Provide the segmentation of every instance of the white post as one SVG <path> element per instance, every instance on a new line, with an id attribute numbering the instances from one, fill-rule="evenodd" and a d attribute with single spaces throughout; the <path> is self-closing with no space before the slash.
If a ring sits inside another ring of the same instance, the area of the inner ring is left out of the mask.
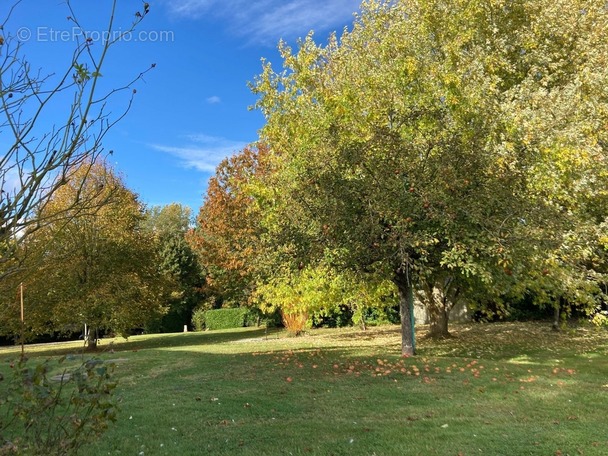
<path id="1" fill-rule="evenodd" d="M 24 295 L 23 284 L 21 281 L 20 286 L 20 308 L 21 330 L 21 358 L 23 359 L 25 355 L 24 354 L 24 326 L 25 328 L 24 319 Z"/>

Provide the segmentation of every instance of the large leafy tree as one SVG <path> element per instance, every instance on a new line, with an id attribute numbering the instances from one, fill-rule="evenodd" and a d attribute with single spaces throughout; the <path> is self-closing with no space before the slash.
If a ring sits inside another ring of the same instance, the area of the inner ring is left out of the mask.
<path id="1" fill-rule="evenodd" d="M 180 330 L 184 324 L 190 324 L 192 311 L 199 303 L 202 297 L 201 290 L 203 279 L 201 268 L 196 255 L 187 241 L 186 237 L 190 229 L 191 219 L 190 208 L 177 203 L 172 203 L 165 206 L 154 206 L 146 211 L 144 223 L 148 232 L 152 234 L 157 246 L 158 262 L 158 267 L 161 272 L 171 279 L 174 285 L 169 302 L 169 310 L 158 323 L 158 330 L 165 332 L 174 332 Z"/>
<path id="2" fill-rule="evenodd" d="M 102 74 L 107 59 L 114 47 L 120 44 L 149 12 L 149 3 L 143 2 L 141 11 L 136 12 L 133 23 L 120 23 L 116 10 L 117 0 L 109 2 L 107 24 L 101 35 L 112 39 L 95 41 L 86 37 L 91 24 L 80 23 L 77 8 L 68 0 L 64 6 L 69 27 L 74 31 L 75 40 L 72 52 L 57 56 L 55 69 L 43 68 L 27 58 L 27 45 L 18 40 L 17 31 L 22 25 L 11 20 L 12 13 L 20 7 L 19 1 L 7 2 L 0 7 L 0 130 L 4 149 L 0 154 L 0 279 L 20 270 L 22 260 L 15 255 L 21 242 L 25 241 L 29 234 L 46 225 L 75 212 L 76 206 L 65 208 L 64 213 L 43 210 L 57 191 L 71 180 L 75 171 L 105 154 L 103 141 L 108 131 L 128 112 L 135 93 L 133 85 L 143 74 L 120 82 L 102 81 Z M 85 201 L 85 195 L 80 195 L 78 208 L 92 207 L 95 201 Z"/>
<path id="3" fill-rule="evenodd" d="M 316 45 L 311 34 L 294 51 L 282 43 L 283 70 L 276 72 L 268 62 L 252 87 L 267 121 L 261 139 L 271 145 L 272 171 L 260 182 L 258 199 L 265 210 L 265 226 L 280 245 L 287 239 L 297 240 L 294 255 L 311 259 L 329 249 L 353 270 L 383 269 L 396 285 L 400 293 L 404 355 L 414 353 L 411 313 L 413 288 L 420 289 L 431 320 L 431 334 L 446 335 L 448 311 L 454 300 L 472 290 L 498 288 L 546 261 L 546 253 L 560 248 L 565 229 L 578 221 L 569 208 L 576 207 L 587 190 L 605 181 L 608 108 L 606 91 L 608 44 L 604 37 L 608 16 L 604 2 L 525 0 L 514 1 L 369 1 L 364 2 L 352 30 L 331 38 L 327 46 Z"/>
<path id="4" fill-rule="evenodd" d="M 252 196 L 251 187 L 257 178 L 264 175 L 267 171 L 266 162 L 268 150 L 266 145 L 247 146 L 235 155 L 224 160 L 218 166 L 215 174 L 209 181 L 206 195 L 196 221 L 196 227 L 189 237 L 189 241 L 198 255 L 206 275 L 205 292 L 211 297 L 216 298 L 222 303 L 233 305 L 246 304 L 255 285 L 255 273 L 261 271 L 255 260 L 261 253 L 260 239 L 263 234 L 259 208 Z"/>
<path id="5" fill-rule="evenodd" d="M 137 198 L 105 164 L 100 162 L 91 165 L 87 164 L 71 173 L 72 179 L 55 192 L 51 201 L 46 204 L 44 211 L 62 213 L 62 218 L 37 230 L 20 248 L 28 250 L 26 257 L 30 268 L 12 278 L 24 282 L 26 291 L 26 326 L 33 334 L 72 331 L 88 326 L 90 336 L 88 342 L 91 348 L 95 347 L 97 330 L 104 329 L 127 335 L 131 329 L 141 327 L 164 312 L 167 294 L 170 284 L 158 270 L 158 259 L 154 238 L 141 227 L 144 219 L 143 209 Z M 15 333 L 18 313 L 9 309 L 12 301 L 10 291 L 3 312 L 4 321 L 3 330 Z M 81 194 L 88 201 L 95 201 L 94 208 L 83 212 L 77 205 Z M 41 217 L 53 216 L 45 213 Z"/>
<path id="6" fill-rule="evenodd" d="M 178 203 L 172 203 L 164 206 L 154 206 L 146 210 L 146 218 L 144 225 L 149 231 L 153 232 L 160 238 L 169 238 L 178 235 L 184 235 L 190 229 L 191 221 L 191 209 Z"/>

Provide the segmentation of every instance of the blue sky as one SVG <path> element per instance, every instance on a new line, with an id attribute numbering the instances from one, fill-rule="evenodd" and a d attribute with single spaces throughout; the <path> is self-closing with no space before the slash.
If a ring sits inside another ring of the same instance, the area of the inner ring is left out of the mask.
<path id="1" fill-rule="evenodd" d="M 157 67 L 136 84 L 137 92 L 135 103 L 127 117 L 114 127 L 104 142 L 105 149 L 114 151 L 111 159 L 117 171 L 123 175 L 128 186 L 148 205 L 162 205 L 177 202 L 190 206 L 195 214 L 202 203 L 207 181 L 221 160 L 256 139 L 264 120 L 260 113 L 247 108 L 256 102 L 247 85 L 261 70 L 261 57 L 271 61 L 277 69 L 281 63 L 275 47 L 281 37 L 291 45 L 313 28 L 318 42 L 325 42 L 331 31 L 339 31 L 352 23 L 353 13 L 359 9 L 359 0 L 151 0 L 149 14 L 128 41 L 118 43 L 102 73 L 105 84 L 118 87 L 154 63 Z M 67 17 L 69 13 L 63 0 L 21 0 L 6 26 L 6 30 L 21 38 L 24 53 L 35 68 L 51 69 L 65 67 L 76 38 Z M 99 37 L 107 20 L 112 0 L 71 0 L 81 23 L 94 39 Z M 121 0 L 117 17 L 116 29 L 126 30 L 143 3 L 137 0 Z M 6 17 L 10 0 L 4 0 L 0 10 L 0 18 Z M 124 104 L 124 97 L 117 96 L 113 107 L 117 113 Z"/>

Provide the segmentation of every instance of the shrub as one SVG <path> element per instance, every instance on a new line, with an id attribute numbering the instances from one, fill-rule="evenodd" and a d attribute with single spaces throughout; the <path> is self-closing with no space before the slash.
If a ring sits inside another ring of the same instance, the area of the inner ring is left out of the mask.
<path id="1" fill-rule="evenodd" d="M 31 366 L 24 360 L 11 364 L 11 374 L 4 378 L 0 375 L 0 383 L 4 392 L 0 398 L 0 454 L 27 454 L 53 456 L 76 455 L 82 446 L 100 436 L 107 428 L 110 422 L 116 421 L 117 406 L 112 396 L 116 384 L 110 376 L 114 365 L 106 365 L 102 360 L 90 359 L 73 369 L 63 368 L 58 379 L 49 378 L 50 368 L 50 361 Z M 58 362 L 62 364 L 67 358 L 61 358 Z"/>
<path id="2" fill-rule="evenodd" d="M 296 336 L 299 336 L 303 332 L 307 325 L 308 319 L 308 313 L 290 313 L 282 312 L 282 318 L 285 328 L 291 333 Z"/>
<path id="3" fill-rule="evenodd" d="M 319 311 L 313 313 L 312 317 L 313 327 L 320 327 L 337 328 L 341 327 L 352 326 L 353 322 L 353 310 L 348 306 L 343 304 Z"/>
<path id="4" fill-rule="evenodd" d="M 268 318 L 256 307 L 250 307 L 252 308 L 247 308 L 247 312 L 245 316 L 245 326 L 250 327 L 255 326 L 259 326 L 263 323 L 267 322 Z"/>
<path id="5" fill-rule="evenodd" d="M 206 311 L 204 317 L 205 325 L 208 330 L 228 329 L 242 327 L 246 326 L 247 320 L 247 316 L 250 311 L 246 308 L 229 308 L 227 309 L 214 309 Z"/>
<path id="6" fill-rule="evenodd" d="M 396 324 L 400 323 L 400 316 L 398 307 L 369 307 L 361 309 L 353 317 L 354 324 L 359 324 L 363 326 L 377 326 L 387 324 Z"/>
<path id="7" fill-rule="evenodd" d="M 595 313 L 591 318 L 591 322 L 596 326 L 601 327 L 608 327 L 608 311 L 604 310 L 600 310 Z"/>
<path id="8" fill-rule="evenodd" d="M 267 328 L 279 328 L 284 326 L 283 324 L 281 312 L 279 309 L 275 309 L 275 310 L 269 313 L 262 313 L 262 321 Z"/>
<path id="9" fill-rule="evenodd" d="M 195 331 L 203 331 L 205 328 L 205 315 L 207 311 L 205 308 L 199 307 L 193 311 L 192 318 L 192 325 Z"/>

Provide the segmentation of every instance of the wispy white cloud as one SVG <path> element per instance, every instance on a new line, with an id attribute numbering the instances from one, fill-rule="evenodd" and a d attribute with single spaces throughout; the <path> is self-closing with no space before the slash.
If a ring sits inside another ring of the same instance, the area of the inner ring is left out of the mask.
<path id="1" fill-rule="evenodd" d="M 197 134 L 184 137 L 186 145 L 180 146 L 170 146 L 158 144 L 152 144 L 149 146 L 156 150 L 170 154 L 177 157 L 183 167 L 192 168 L 207 173 L 213 173 L 220 162 L 225 158 L 232 155 L 245 147 L 247 143 L 219 137 Z"/>
<path id="2" fill-rule="evenodd" d="M 212 104 L 216 104 L 221 103 L 221 98 L 218 96 L 211 96 L 206 99 L 207 103 Z"/>
<path id="3" fill-rule="evenodd" d="M 163 0 L 169 11 L 175 16 L 196 19 L 203 17 L 212 17 L 225 20 L 233 33 L 245 38 L 249 41 L 267 45 L 274 45 L 280 38 L 289 39 L 305 35 L 309 30 L 325 31 L 341 27 L 351 21 L 353 13 L 359 9 L 360 0 L 260 0 L 253 2 L 246 0 Z"/>
<path id="4" fill-rule="evenodd" d="M 13 194 L 20 189 L 21 185 L 21 177 L 16 167 L 7 166 L 6 169 L 0 170 L 0 192 L 7 194 L 2 196 L 4 196 Z M 26 171 L 22 173 L 24 175 Z"/>

